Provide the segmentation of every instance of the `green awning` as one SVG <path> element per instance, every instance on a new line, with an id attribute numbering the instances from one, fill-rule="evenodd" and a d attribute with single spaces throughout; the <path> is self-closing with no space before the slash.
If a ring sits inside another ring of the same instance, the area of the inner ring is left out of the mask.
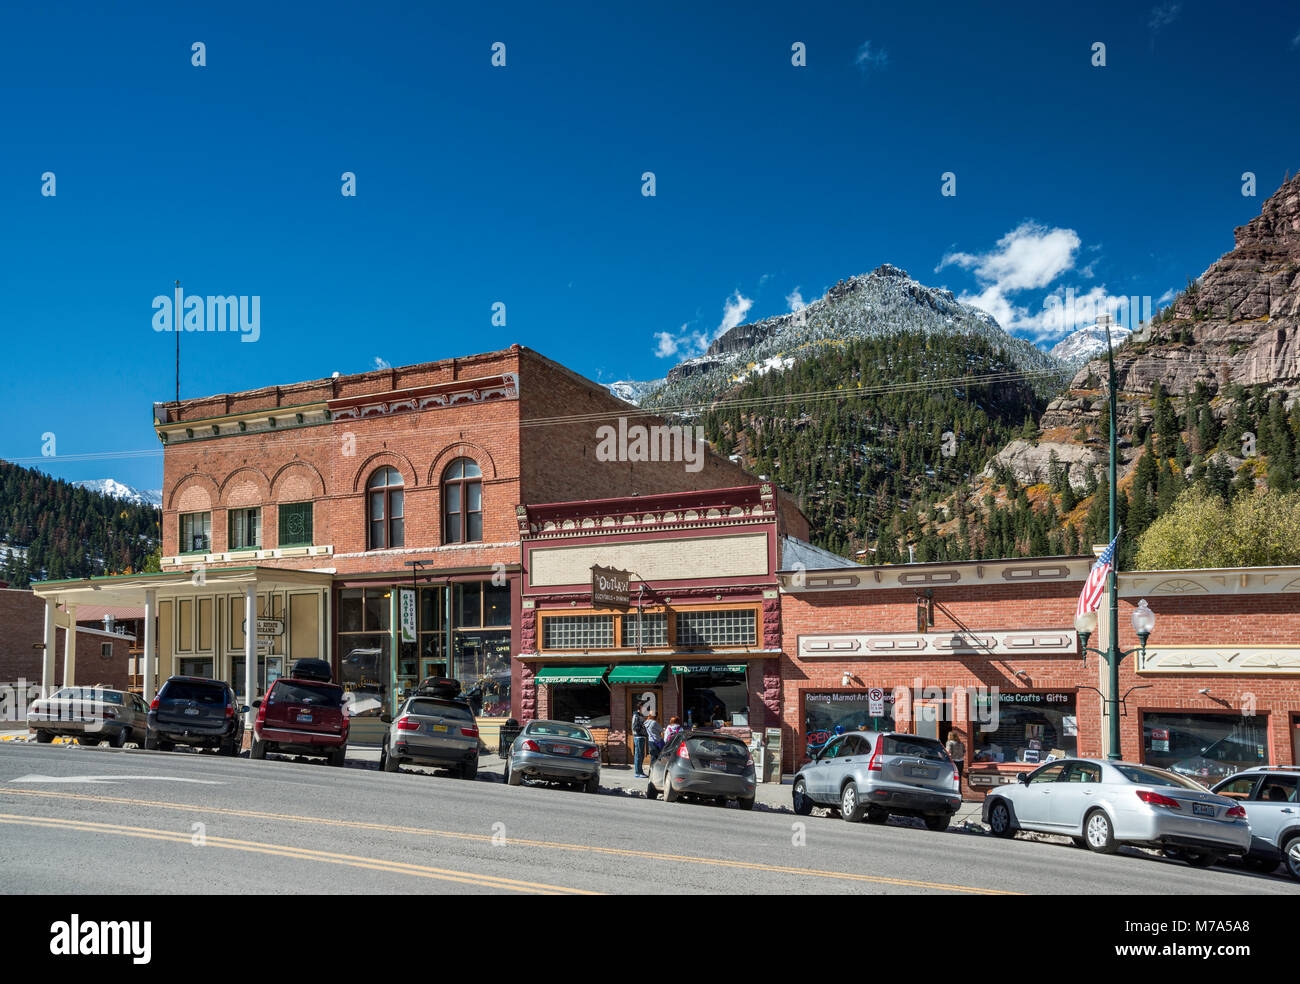
<path id="1" fill-rule="evenodd" d="M 609 669 L 608 665 L 600 666 L 568 666 L 546 667 L 538 670 L 534 678 L 535 682 L 539 684 L 584 684 L 593 685 L 602 683 L 605 672 Z"/>
<path id="2" fill-rule="evenodd" d="M 668 668 L 662 664 L 650 665 L 622 665 L 616 666 L 611 670 L 608 680 L 609 684 L 654 684 L 659 682 L 666 676 Z"/>
<path id="3" fill-rule="evenodd" d="M 700 673 L 716 672 L 721 673 L 744 673 L 747 669 L 747 664 L 692 664 L 688 665 L 672 665 L 673 674 Z"/>

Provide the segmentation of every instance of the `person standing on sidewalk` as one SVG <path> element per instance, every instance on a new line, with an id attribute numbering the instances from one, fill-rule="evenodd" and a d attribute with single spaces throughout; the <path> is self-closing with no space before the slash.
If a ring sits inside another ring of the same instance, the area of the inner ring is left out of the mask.
<path id="1" fill-rule="evenodd" d="M 650 755 L 653 761 L 662 752 L 664 745 L 662 728 L 658 721 L 656 712 L 650 711 L 646 716 L 645 726 L 647 735 Z"/>
<path id="2" fill-rule="evenodd" d="M 953 729 L 945 747 L 947 753 L 955 765 L 959 782 L 963 779 L 964 764 L 966 749 L 961 739 L 959 731 Z"/>
<path id="3" fill-rule="evenodd" d="M 646 755 L 647 735 L 645 724 L 645 717 L 638 705 L 632 716 L 631 723 L 631 732 L 633 740 L 633 755 L 634 777 L 639 778 L 649 778 L 642 770 L 642 763 Z"/>

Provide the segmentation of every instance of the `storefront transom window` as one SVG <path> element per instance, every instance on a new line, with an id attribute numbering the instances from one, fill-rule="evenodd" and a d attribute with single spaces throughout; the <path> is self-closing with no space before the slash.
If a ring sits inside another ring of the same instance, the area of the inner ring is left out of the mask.
<path id="1" fill-rule="evenodd" d="M 753 609 L 681 612 L 676 615 L 676 635 L 677 645 L 683 648 L 733 646 L 752 646 L 756 644 L 756 617 Z"/>

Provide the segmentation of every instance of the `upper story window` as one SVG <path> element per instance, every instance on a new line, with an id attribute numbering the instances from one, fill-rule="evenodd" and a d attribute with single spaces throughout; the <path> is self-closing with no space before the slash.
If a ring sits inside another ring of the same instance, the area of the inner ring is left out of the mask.
<path id="1" fill-rule="evenodd" d="M 482 540 L 482 487 L 480 467 L 470 458 L 459 458 L 449 464 L 443 475 L 443 511 L 444 515 L 443 538 L 445 543 L 478 542 Z"/>
<path id="2" fill-rule="evenodd" d="M 261 508 L 243 508 L 228 510 L 228 549 L 235 550 L 261 548 Z"/>
<path id="3" fill-rule="evenodd" d="M 206 512 L 182 514 L 180 518 L 180 549 L 181 553 L 204 552 L 210 551 L 211 521 L 211 512 Z"/>
<path id="4" fill-rule="evenodd" d="M 698 648 L 728 646 L 754 646 L 757 642 L 756 615 L 753 609 L 685 611 L 676 614 L 676 640 L 678 645 L 685 648 Z"/>
<path id="5" fill-rule="evenodd" d="M 282 547 L 291 546 L 309 546 L 313 544 L 313 505 L 310 501 L 300 503 L 279 504 L 278 545 Z"/>
<path id="6" fill-rule="evenodd" d="M 367 483 L 367 497 L 369 524 L 368 545 L 370 550 L 404 546 L 404 523 L 403 478 L 396 468 L 386 466 L 378 469 L 372 474 Z"/>

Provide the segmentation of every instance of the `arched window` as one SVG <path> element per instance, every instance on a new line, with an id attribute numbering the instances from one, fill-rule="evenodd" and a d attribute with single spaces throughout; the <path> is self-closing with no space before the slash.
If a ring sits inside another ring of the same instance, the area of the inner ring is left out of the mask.
<path id="1" fill-rule="evenodd" d="M 443 528 L 443 543 L 477 542 L 482 540 L 482 492 L 481 471 L 476 462 L 468 458 L 459 458 L 450 463 L 443 475 L 442 483 L 444 523 Z"/>
<path id="2" fill-rule="evenodd" d="M 404 546 L 404 524 L 403 481 L 401 474 L 397 469 L 388 466 L 377 469 L 367 481 L 367 494 L 369 525 L 368 544 L 370 550 Z"/>

